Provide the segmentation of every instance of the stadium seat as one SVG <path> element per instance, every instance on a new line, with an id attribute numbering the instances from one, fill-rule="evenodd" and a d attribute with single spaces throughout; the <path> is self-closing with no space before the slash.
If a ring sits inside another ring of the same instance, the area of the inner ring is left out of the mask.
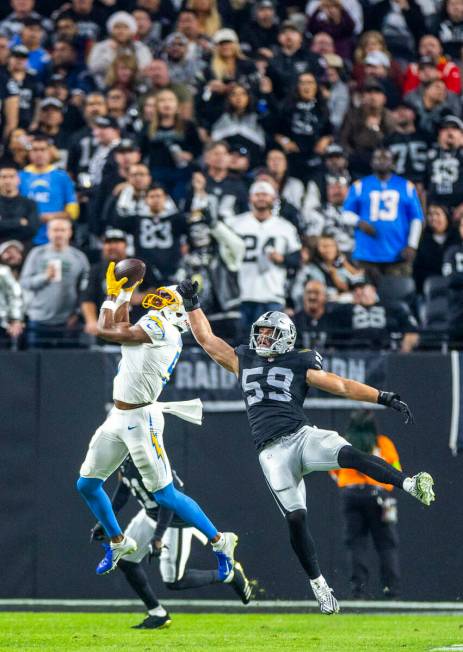
<path id="1" fill-rule="evenodd" d="M 448 300 L 446 296 L 439 296 L 426 302 L 424 306 L 423 317 L 424 325 L 426 329 L 434 331 L 445 331 L 448 326 L 447 322 L 448 306 Z"/>
<path id="2" fill-rule="evenodd" d="M 410 304 L 414 304 L 415 292 L 415 284 L 413 278 L 409 277 L 398 277 L 386 276 L 381 279 L 378 285 L 378 293 L 380 298 L 384 303 L 388 303 L 402 301 Z"/>
<path id="3" fill-rule="evenodd" d="M 436 276 L 431 276 L 426 279 L 423 285 L 423 293 L 426 302 L 434 299 L 438 297 L 447 297 L 447 281 L 446 277 L 434 275 Z"/>

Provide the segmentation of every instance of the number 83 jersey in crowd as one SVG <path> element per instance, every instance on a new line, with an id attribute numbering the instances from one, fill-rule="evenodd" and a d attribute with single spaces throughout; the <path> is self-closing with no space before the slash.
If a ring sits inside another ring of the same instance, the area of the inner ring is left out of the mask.
<path id="1" fill-rule="evenodd" d="M 287 353 L 268 358 L 260 356 L 247 346 L 241 345 L 235 349 L 239 362 L 239 384 L 245 401 L 248 418 L 255 446 L 259 450 L 270 441 L 296 432 L 308 422 L 303 409 L 303 404 L 309 388 L 306 381 L 307 369 L 321 370 L 322 366 L 322 357 L 314 350 L 291 351 Z"/>

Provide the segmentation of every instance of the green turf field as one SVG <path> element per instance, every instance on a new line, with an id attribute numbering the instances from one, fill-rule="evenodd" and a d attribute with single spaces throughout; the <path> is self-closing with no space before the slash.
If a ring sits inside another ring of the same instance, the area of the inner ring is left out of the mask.
<path id="1" fill-rule="evenodd" d="M 139 622 L 141 614 L 26 613 L 4 612 L 0 614 L 0 650 L 58 652 L 119 651 L 117 652 L 191 650 L 210 651 L 232 650 L 236 652 L 259 650 L 284 652 L 291 651 L 379 652 L 424 651 L 463 643 L 463 626 L 461 618 L 453 616 L 398 615 L 345 615 L 335 616 L 280 614 L 276 615 L 234 614 L 181 614 L 173 616 L 173 623 L 169 629 L 157 631 L 131 631 L 130 626 Z"/>

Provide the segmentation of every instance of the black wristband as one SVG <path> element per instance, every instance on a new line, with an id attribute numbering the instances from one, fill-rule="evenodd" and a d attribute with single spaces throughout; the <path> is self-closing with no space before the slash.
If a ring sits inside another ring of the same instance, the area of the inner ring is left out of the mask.
<path id="1" fill-rule="evenodd" d="M 379 391 L 377 402 L 379 404 L 384 405 L 390 407 L 391 405 L 392 400 L 395 398 L 399 399 L 398 395 L 392 392 Z"/>

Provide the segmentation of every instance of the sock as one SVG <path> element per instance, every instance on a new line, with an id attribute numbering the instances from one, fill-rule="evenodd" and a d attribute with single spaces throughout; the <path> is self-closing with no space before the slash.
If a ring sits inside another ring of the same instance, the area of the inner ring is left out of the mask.
<path id="1" fill-rule="evenodd" d="M 154 492 L 153 496 L 158 504 L 173 511 L 187 523 L 195 527 L 206 536 L 210 540 L 214 538 L 218 533 L 217 529 L 199 506 L 193 499 L 176 489 L 172 483 L 158 491 Z"/>
<path id="2" fill-rule="evenodd" d="M 113 547 L 113 549 L 126 544 L 127 543 L 127 539 L 125 535 L 121 542 L 112 542 L 111 540 L 110 545 L 112 549 Z"/>
<path id="3" fill-rule="evenodd" d="M 110 498 L 103 489 L 103 479 L 80 477 L 76 483 L 77 488 L 96 518 L 102 525 L 108 537 L 119 536 L 122 532 L 113 510 Z"/>
<path id="4" fill-rule="evenodd" d="M 403 488 L 403 483 L 407 476 L 402 472 L 396 469 L 379 457 L 359 451 L 352 446 L 345 445 L 339 452 L 338 459 L 339 467 L 355 469 L 382 483 L 391 484 L 399 488 Z"/>
<path id="5" fill-rule="evenodd" d="M 214 551 L 220 551 L 222 550 L 225 543 L 225 537 L 223 533 L 220 533 L 220 538 L 215 542 L 211 543 L 212 547 Z"/>
<path id="6" fill-rule="evenodd" d="M 193 588 L 197 588 L 221 582 L 218 571 L 214 570 L 203 570 L 187 569 L 181 579 L 175 582 L 164 584 L 171 590 L 183 590 Z"/>
<path id="7" fill-rule="evenodd" d="M 168 614 L 162 605 L 160 605 L 156 607 L 148 610 L 148 614 L 152 616 L 155 616 L 162 617 Z"/>
<path id="8" fill-rule="evenodd" d="M 322 574 L 318 578 L 312 579 L 310 581 L 311 586 L 317 589 L 327 586 L 327 583 Z"/>
<path id="9" fill-rule="evenodd" d="M 403 490 L 410 493 L 411 491 L 414 487 L 414 482 L 412 478 L 408 477 L 406 477 L 403 482 L 402 489 L 403 487 Z"/>
<path id="10" fill-rule="evenodd" d="M 148 611 L 156 608 L 160 606 L 156 596 L 149 582 L 146 574 L 141 564 L 130 562 L 122 558 L 118 563 L 118 567 L 124 574 L 130 586 L 145 605 Z M 151 614 L 155 616 L 160 614 Z"/>
<path id="11" fill-rule="evenodd" d="M 319 578 L 321 575 L 313 539 L 308 528 L 307 513 L 305 509 L 300 509 L 287 513 L 286 518 L 289 529 L 291 545 L 302 566 L 311 580 Z"/>

